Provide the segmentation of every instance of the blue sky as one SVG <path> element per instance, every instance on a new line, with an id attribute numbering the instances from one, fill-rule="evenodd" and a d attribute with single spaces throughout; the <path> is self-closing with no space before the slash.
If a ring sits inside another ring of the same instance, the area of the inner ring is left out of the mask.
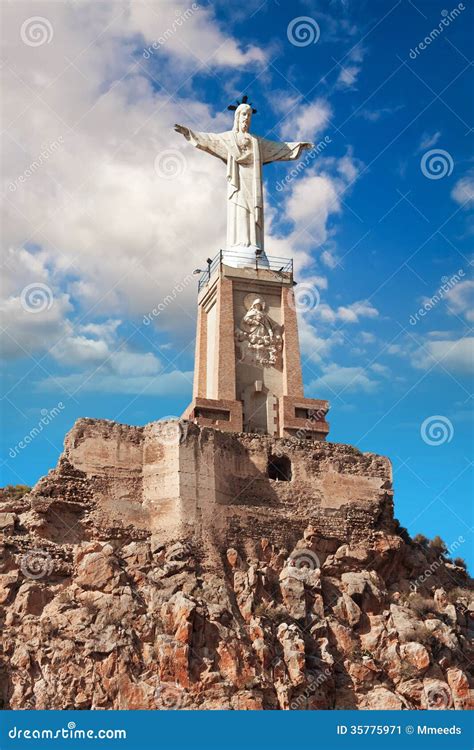
<path id="1" fill-rule="evenodd" d="M 191 148 L 171 127 L 177 121 L 198 130 L 221 131 L 232 127 L 227 105 L 246 92 L 258 110 L 251 131 L 272 139 L 326 141 L 318 156 L 279 190 L 292 165 L 266 166 L 266 245 L 268 254 L 294 258 L 301 296 L 300 329 L 306 395 L 330 399 L 331 440 L 389 456 L 394 465 L 396 515 L 410 533 L 441 534 L 448 546 L 463 538 L 457 553 L 472 563 L 472 387 L 472 255 L 474 180 L 469 30 L 473 23 L 471 4 L 448 5 L 433 1 L 250 2 L 243 4 L 215 3 L 17 3 L 3 9 L 7 37 L 4 64 L 6 110 L 4 184 L 3 382 L 2 483 L 33 483 L 56 463 L 65 434 L 79 416 L 88 416 L 138 424 L 181 413 L 191 398 L 197 285 L 190 273 L 221 246 L 225 237 L 225 184 L 222 164 Z M 43 431 L 22 449 L 19 443 L 56 407 Z M 161 303 L 161 310 L 148 326 L 146 316 Z"/>

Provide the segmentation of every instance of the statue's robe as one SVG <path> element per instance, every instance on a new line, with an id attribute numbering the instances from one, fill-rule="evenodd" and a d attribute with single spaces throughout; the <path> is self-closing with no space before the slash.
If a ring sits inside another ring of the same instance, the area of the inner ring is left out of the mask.
<path id="1" fill-rule="evenodd" d="M 293 160 L 299 158 L 304 143 L 276 142 L 248 134 L 251 145 L 247 148 L 239 148 L 236 132 L 232 131 L 216 134 L 189 130 L 188 140 L 196 147 L 224 161 L 227 166 L 228 196 L 227 221 L 227 247 L 242 245 L 256 247 L 264 251 L 264 224 L 262 170 L 264 164 L 279 161 Z"/>

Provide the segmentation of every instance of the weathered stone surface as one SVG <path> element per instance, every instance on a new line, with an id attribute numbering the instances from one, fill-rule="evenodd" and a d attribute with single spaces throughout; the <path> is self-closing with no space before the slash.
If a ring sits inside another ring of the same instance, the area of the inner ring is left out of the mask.
<path id="1" fill-rule="evenodd" d="M 80 420 L 68 437 L 59 465 L 22 499 L 0 494 L 0 514 L 16 516 L 0 544 L 0 623 L 3 649 L 0 653 L 0 707 L 16 709 L 144 709 L 311 710 L 349 708 L 425 708 L 445 702 L 450 709 L 470 707 L 471 620 L 472 586 L 462 568 L 438 562 L 424 590 L 414 596 L 412 585 L 433 563 L 425 552 L 397 533 L 393 515 L 388 460 L 347 446 L 254 435 L 225 434 L 188 425 L 178 446 L 162 439 L 159 423 L 136 429 L 104 421 Z M 266 457 L 279 449 L 291 458 L 293 479 L 276 483 L 266 477 Z"/>
<path id="2" fill-rule="evenodd" d="M 17 515 L 14 513 L 4 512 L 0 512 L 0 533 L 8 534 L 13 532 L 16 520 L 17 520 Z"/>
<path id="3" fill-rule="evenodd" d="M 430 666 L 430 656 L 426 648 L 422 644 L 415 642 L 409 642 L 400 646 L 400 654 L 401 658 L 407 661 L 418 672 L 423 672 Z"/>

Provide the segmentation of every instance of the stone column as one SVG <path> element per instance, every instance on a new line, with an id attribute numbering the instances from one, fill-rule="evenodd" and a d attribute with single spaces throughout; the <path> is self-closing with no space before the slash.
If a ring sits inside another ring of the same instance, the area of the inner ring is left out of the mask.
<path id="1" fill-rule="evenodd" d="M 297 317 L 295 307 L 293 289 L 282 285 L 281 297 L 282 323 L 284 327 L 283 370 L 283 385 L 284 391 L 283 395 L 287 395 L 297 398 L 303 398 L 304 396 L 302 373 L 299 343 Z"/>

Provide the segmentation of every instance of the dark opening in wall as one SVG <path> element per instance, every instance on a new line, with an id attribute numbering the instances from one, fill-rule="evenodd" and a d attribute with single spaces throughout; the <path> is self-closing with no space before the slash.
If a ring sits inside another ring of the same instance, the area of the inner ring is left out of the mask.
<path id="1" fill-rule="evenodd" d="M 270 479 L 281 481 L 291 481 L 292 476 L 291 463 L 290 459 L 286 456 L 269 456 L 267 472 Z"/>

